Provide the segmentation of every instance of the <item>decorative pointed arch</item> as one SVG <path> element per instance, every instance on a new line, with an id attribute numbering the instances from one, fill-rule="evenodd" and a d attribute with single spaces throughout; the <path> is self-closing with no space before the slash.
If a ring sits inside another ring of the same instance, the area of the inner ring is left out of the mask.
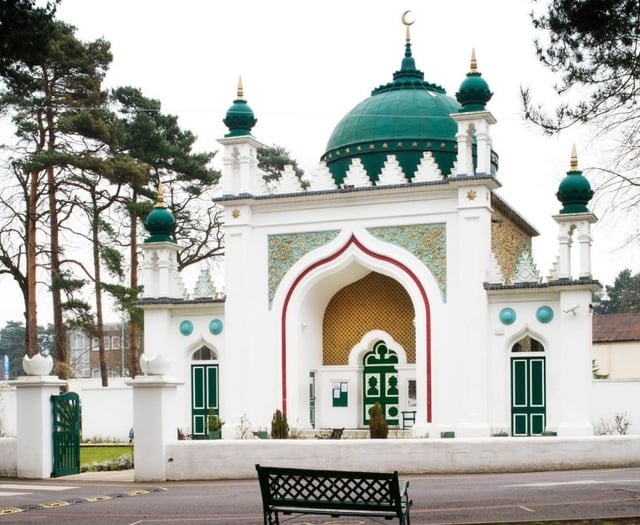
<path id="1" fill-rule="evenodd" d="M 355 249 L 368 257 L 395 267 L 413 282 L 423 304 L 425 313 L 425 330 L 426 382 L 426 422 L 430 423 L 432 419 L 431 374 L 431 357 L 430 306 L 425 287 L 413 270 L 403 263 L 386 254 L 379 253 L 365 246 L 353 233 L 344 244 L 334 252 L 311 264 L 305 268 L 295 277 L 284 298 L 281 314 L 280 328 L 281 332 L 281 375 L 282 409 L 286 414 L 287 408 L 287 326 L 288 308 L 295 291 L 304 279 L 320 268 L 337 260 L 350 249 Z"/>

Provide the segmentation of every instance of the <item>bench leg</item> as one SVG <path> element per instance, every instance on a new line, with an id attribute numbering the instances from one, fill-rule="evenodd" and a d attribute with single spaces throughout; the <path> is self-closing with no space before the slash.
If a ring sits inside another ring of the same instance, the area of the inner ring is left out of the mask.
<path id="1" fill-rule="evenodd" d="M 264 515 L 264 525 L 279 525 L 279 513 L 276 511 L 265 510 Z"/>

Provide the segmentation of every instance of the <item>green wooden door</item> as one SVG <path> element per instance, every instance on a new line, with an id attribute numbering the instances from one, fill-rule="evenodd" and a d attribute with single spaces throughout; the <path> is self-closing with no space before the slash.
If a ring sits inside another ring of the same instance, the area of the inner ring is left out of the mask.
<path id="1" fill-rule="evenodd" d="M 56 477 L 80 473 L 80 467 L 81 410 L 79 395 L 73 391 L 59 395 L 51 396 L 52 412 L 53 465 L 52 477 Z"/>
<path id="2" fill-rule="evenodd" d="M 315 429 L 316 407 L 316 375 L 315 371 L 309 371 L 309 411 L 310 423 L 311 427 Z"/>
<path id="3" fill-rule="evenodd" d="M 530 357 L 522 358 L 518 357 L 511 360 L 512 419 L 512 435 L 517 436 L 523 436 L 540 435 L 544 432 L 546 424 L 545 357 Z"/>
<path id="4" fill-rule="evenodd" d="M 191 372 L 192 428 L 192 437 L 196 439 L 207 437 L 207 427 L 206 423 L 209 412 L 212 407 L 217 415 L 219 413 L 218 390 L 219 388 L 219 370 L 217 364 L 197 364 L 191 366 Z"/>
<path id="5" fill-rule="evenodd" d="M 399 391 L 397 366 L 398 362 L 397 354 L 393 350 L 389 350 L 384 341 L 380 340 L 374 344 L 373 349 L 364 356 L 363 365 L 363 422 L 364 426 L 369 426 L 369 412 L 376 402 L 380 403 L 384 415 L 388 425 L 399 425 Z"/>

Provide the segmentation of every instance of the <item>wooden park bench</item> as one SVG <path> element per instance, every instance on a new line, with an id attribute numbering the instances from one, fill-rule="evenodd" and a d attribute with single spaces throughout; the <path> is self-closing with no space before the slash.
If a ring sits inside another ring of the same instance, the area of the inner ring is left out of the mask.
<path id="1" fill-rule="evenodd" d="M 410 525 L 409 513 L 412 502 L 407 493 L 409 482 L 405 482 L 401 492 L 397 471 L 389 473 L 321 470 L 267 467 L 256 465 L 262 497 L 264 521 L 264 525 L 279 525 L 279 514 L 320 514 L 335 517 L 343 516 L 376 517 L 390 520 L 398 517 L 400 525 Z"/>

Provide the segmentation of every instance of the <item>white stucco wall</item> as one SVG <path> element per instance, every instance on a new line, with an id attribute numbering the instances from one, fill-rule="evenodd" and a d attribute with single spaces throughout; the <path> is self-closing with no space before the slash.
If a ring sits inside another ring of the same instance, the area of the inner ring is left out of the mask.
<path id="1" fill-rule="evenodd" d="M 640 378 L 640 341 L 630 341 L 626 342 L 594 343 L 592 351 L 592 358 L 595 360 L 601 374 L 609 374 L 609 379 L 636 379 Z"/>
<path id="2" fill-rule="evenodd" d="M 102 387 L 100 379 L 77 379 L 69 380 L 69 390 L 77 393 L 80 397 L 82 416 L 82 440 L 88 440 L 127 442 L 130 430 L 133 426 L 133 408 L 131 388 L 124 383 L 125 379 L 119 378 L 109 378 L 109 387 Z"/>
<path id="3" fill-rule="evenodd" d="M 0 478 L 5 477 L 16 477 L 17 473 L 17 438 L 12 438 L 0 437 Z"/>
<path id="4" fill-rule="evenodd" d="M 10 385 L 6 382 L 0 382 L 0 437 L 15 437 L 17 433 L 16 395 L 14 386 Z"/>
<path id="5" fill-rule="evenodd" d="M 608 380 L 597 380 L 593 381 L 592 410 L 591 415 L 596 433 L 601 421 L 607 422 L 611 422 L 616 415 L 626 414 L 631 422 L 628 434 L 640 435 L 640 381 L 636 380 Z"/>
<path id="6" fill-rule="evenodd" d="M 351 440 L 267 440 L 191 442 L 181 441 L 168 444 L 166 452 L 166 475 L 169 480 L 205 479 L 236 479 L 256 477 L 255 464 L 289 467 L 346 470 L 397 471 L 402 474 L 440 473 L 506 472 L 590 468 L 620 468 L 640 465 L 640 438 L 636 436 L 553 438 L 545 437 L 521 438 L 414 439 L 382 440 L 357 439 Z"/>

